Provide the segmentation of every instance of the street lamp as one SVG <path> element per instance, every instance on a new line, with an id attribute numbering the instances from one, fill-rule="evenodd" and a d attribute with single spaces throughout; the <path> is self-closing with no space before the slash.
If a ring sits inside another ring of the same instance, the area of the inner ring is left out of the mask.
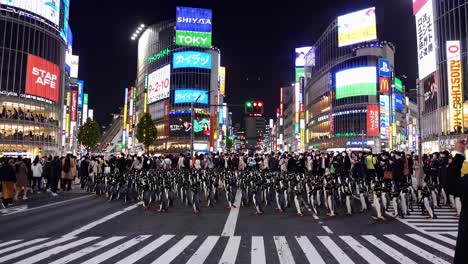
<path id="1" fill-rule="evenodd" d="M 202 95 L 203 94 L 199 94 L 197 98 L 193 101 L 191 103 L 191 148 L 192 158 L 194 155 L 194 104 L 199 100 Z"/>

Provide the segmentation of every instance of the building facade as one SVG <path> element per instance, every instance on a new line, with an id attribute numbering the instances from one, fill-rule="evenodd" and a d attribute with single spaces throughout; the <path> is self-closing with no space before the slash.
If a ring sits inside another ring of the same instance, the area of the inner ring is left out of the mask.
<path id="1" fill-rule="evenodd" d="M 20 155 L 32 157 L 39 155 L 58 154 L 64 151 L 62 140 L 63 108 L 66 99 L 65 88 L 69 75 L 65 69 L 65 59 L 67 39 L 67 34 L 71 34 L 68 25 L 68 1 L 55 1 L 53 6 L 41 2 L 32 5 L 21 2 L 0 1 L 0 151 L 0 155 L 13 156 Z"/>

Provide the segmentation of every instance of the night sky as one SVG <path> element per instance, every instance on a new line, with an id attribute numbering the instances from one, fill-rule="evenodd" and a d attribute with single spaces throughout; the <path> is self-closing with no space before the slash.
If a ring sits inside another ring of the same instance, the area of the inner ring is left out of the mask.
<path id="1" fill-rule="evenodd" d="M 337 16 L 368 7 L 376 6 L 379 39 L 393 42 L 396 47 L 396 75 L 408 75 L 407 87 L 413 88 L 417 73 L 417 60 L 415 27 L 411 0 L 375 0 L 371 1 L 357 0 L 333 0 L 281 1 L 281 6 L 278 1 L 242 0 L 233 1 L 225 0 L 200 0 L 196 1 L 152 0 L 118 1 L 71 0 L 70 9 L 70 23 L 74 36 L 73 53 L 80 56 L 79 78 L 85 80 L 85 89 L 90 97 L 90 107 L 94 108 L 96 118 L 100 124 L 105 125 L 111 121 L 110 113 L 116 113 L 123 102 L 124 88 L 133 84 L 136 76 L 137 44 L 129 39 L 141 22 L 147 25 L 166 19 L 175 19 L 175 6 L 182 6 L 213 8 L 213 45 L 221 49 L 221 64 L 227 67 L 226 78 L 226 102 L 234 104 L 243 103 L 245 99 L 263 99 L 265 103 L 265 112 L 268 117 L 273 117 L 279 102 L 279 87 L 289 85 L 294 79 L 294 47 L 311 46 L 326 28 Z M 233 108 L 234 121 L 240 121 L 241 115 Z"/>

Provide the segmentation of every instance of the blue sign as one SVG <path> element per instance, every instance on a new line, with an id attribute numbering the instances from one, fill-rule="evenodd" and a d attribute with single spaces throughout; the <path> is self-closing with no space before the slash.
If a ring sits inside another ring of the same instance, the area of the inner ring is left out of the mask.
<path id="1" fill-rule="evenodd" d="M 198 97 L 198 100 L 195 102 L 198 104 L 208 104 L 209 100 L 208 99 L 208 95 L 209 97 L 208 91 L 204 90 L 188 89 L 177 89 L 175 90 L 174 99 L 174 104 L 178 104 L 191 103 L 195 101 Z"/>
<path id="2" fill-rule="evenodd" d="M 391 76 L 390 61 L 388 59 L 384 59 L 380 58 L 378 62 L 379 62 L 379 76 L 384 77 L 389 77 Z"/>
<path id="3" fill-rule="evenodd" d="M 78 104 L 78 109 L 82 109 L 83 108 L 83 104 L 84 88 L 84 81 L 82 80 L 77 80 L 78 88 L 78 101 L 77 106 Z"/>
<path id="4" fill-rule="evenodd" d="M 176 31 L 184 31 L 203 32 L 212 33 L 212 9 L 206 9 L 186 7 L 176 7 Z"/>
<path id="5" fill-rule="evenodd" d="M 173 69 L 182 68 L 196 68 L 211 69 L 212 65 L 212 55 L 209 53 L 194 51 L 187 51 L 185 52 L 177 52 L 173 54 Z"/>
<path id="6" fill-rule="evenodd" d="M 397 111 L 402 112 L 403 112 L 404 108 L 403 99 L 404 101 L 403 96 L 403 94 L 398 92 L 395 89 L 395 95 L 394 93 L 395 99 L 395 107 Z"/>

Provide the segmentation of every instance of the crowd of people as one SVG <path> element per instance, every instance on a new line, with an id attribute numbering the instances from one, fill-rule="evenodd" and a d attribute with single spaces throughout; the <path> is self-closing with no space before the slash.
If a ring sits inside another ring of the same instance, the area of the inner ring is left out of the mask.
<path id="1" fill-rule="evenodd" d="M 51 135 L 47 135 L 44 133 L 33 133 L 33 131 L 31 131 L 25 132 L 16 130 L 13 132 L 8 133 L 6 130 L 0 130 L 0 139 L 4 139 L 23 140 L 37 141 L 48 142 L 53 142 L 55 141 L 55 137 Z"/>
<path id="2" fill-rule="evenodd" d="M 18 109 L 15 107 L 9 109 L 8 110 L 6 106 L 3 106 L 1 111 L 0 114 L 0 118 L 10 119 L 17 120 L 24 120 L 33 122 L 48 123 L 46 122 L 56 125 L 58 125 L 58 120 L 53 118 L 44 116 L 42 113 L 35 113 L 30 110 L 23 111 L 21 107 L 18 107 Z"/>

